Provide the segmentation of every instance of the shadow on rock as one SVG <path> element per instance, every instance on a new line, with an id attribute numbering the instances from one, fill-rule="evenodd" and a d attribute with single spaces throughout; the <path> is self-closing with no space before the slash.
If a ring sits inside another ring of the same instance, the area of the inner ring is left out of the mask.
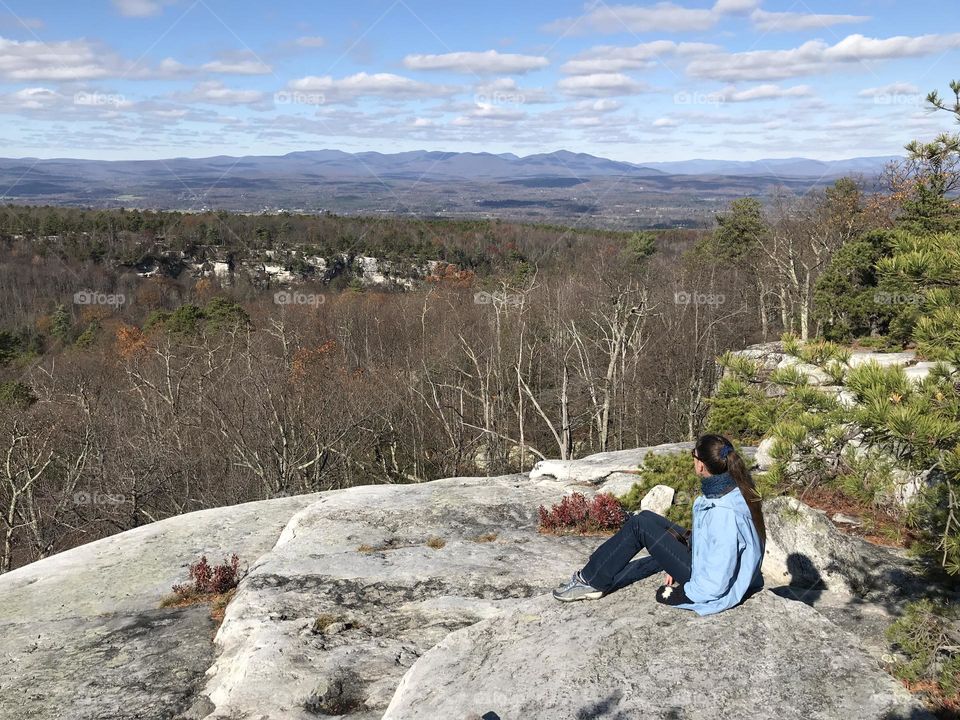
<path id="1" fill-rule="evenodd" d="M 791 580 L 787 585 L 771 588 L 772 592 L 787 599 L 796 600 L 812 606 L 820 599 L 826 587 L 824 580 L 811 559 L 804 554 L 795 552 L 788 555 L 786 565 Z"/>
<path id="2" fill-rule="evenodd" d="M 575 716 L 576 720 L 598 720 L 601 718 L 612 720 L 626 720 L 629 716 L 625 713 L 621 711 L 617 711 L 613 714 L 622 699 L 622 693 L 616 692 L 606 698 L 590 705 L 584 707 L 577 711 Z"/>

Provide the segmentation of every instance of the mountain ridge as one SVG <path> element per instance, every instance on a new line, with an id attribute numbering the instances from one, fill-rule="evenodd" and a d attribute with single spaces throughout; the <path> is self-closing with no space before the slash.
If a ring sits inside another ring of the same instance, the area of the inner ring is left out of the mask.
<path id="1" fill-rule="evenodd" d="M 284 170 L 291 172 L 304 169 L 302 165 L 316 166 L 338 176 L 350 174 L 367 175 L 374 170 L 385 172 L 419 172 L 425 177 L 436 176 L 468 178 L 512 178 L 536 175 L 540 173 L 583 174 L 589 176 L 616 175 L 769 175 L 785 174 L 793 177 L 838 176 L 852 172 L 869 174 L 880 170 L 898 156 L 862 156 L 833 160 L 820 160 L 802 157 L 770 158 L 743 161 L 700 158 L 677 161 L 632 162 L 565 150 L 519 156 L 513 153 L 503 153 L 418 150 L 389 153 L 366 151 L 352 153 L 337 149 L 324 148 L 315 150 L 299 150 L 280 155 L 217 155 L 197 158 L 181 157 L 158 159 L 110 160 L 79 159 L 66 157 L 50 158 L 0 158 L 0 168 L 16 163 L 31 163 L 35 168 L 71 164 L 102 168 L 133 169 L 153 165 L 167 165 L 207 167 L 223 164 L 253 166 L 262 171 Z"/>

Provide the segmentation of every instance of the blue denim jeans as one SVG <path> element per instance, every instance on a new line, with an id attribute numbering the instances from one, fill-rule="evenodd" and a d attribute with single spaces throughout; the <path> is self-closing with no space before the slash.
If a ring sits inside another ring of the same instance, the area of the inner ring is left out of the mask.
<path id="1" fill-rule="evenodd" d="M 581 572 L 581 578 L 597 590 L 609 591 L 619 586 L 618 577 L 638 552 L 645 548 L 659 567 L 671 575 L 677 582 L 686 583 L 691 577 L 692 560 L 690 547 L 669 532 L 666 528 L 671 528 L 681 536 L 686 532 L 684 528 L 651 511 L 642 511 L 630 516 L 619 531 L 596 549 Z"/>

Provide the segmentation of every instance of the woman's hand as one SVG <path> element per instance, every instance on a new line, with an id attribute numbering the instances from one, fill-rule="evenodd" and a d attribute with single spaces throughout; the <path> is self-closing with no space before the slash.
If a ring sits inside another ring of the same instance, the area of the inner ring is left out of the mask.
<path id="1" fill-rule="evenodd" d="M 668 586 L 669 586 L 673 585 L 674 581 L 671 575 L 667 573 L 665 573 L 665 577 L 664 584 Z"/>

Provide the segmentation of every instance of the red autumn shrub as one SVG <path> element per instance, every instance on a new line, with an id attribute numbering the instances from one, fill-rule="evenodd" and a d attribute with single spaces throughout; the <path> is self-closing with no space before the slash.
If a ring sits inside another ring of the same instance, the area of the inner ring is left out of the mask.
<path id="1" fill-rule="evenodd" d="M 562 498 L 561 502 L 548 509 L 543 506 L 538 507 L 540 531 L 550 533 L 563 533 L 568 532 L 585 533 L 618 530 L 626 519 L 626 513 L 617 498 L 607 493 L 597 495 L 590 502 L 579 492 Z"/>
<path id="2" fill-rule="evenodd" d="M 177 596 L 186 597 L 195 595 L 222 594 L 236 587 L 241 579 L 241 575 L 239 571 L 239 557 L 234 553 L 229 560 L 220 565 L 211 567 L 205 555 L 191 565 L 189 571 L 190 582 L 186 584 L 173 586 L 173 591 Z"/>
<path id="3" fill-rule="evenodd" d="M 608 492 L 595 496 L 589 508 L 589 519 L 593 525 L 602 530 L 618 530 L 626 520 L 626 512 L 617 498 Z"/>

